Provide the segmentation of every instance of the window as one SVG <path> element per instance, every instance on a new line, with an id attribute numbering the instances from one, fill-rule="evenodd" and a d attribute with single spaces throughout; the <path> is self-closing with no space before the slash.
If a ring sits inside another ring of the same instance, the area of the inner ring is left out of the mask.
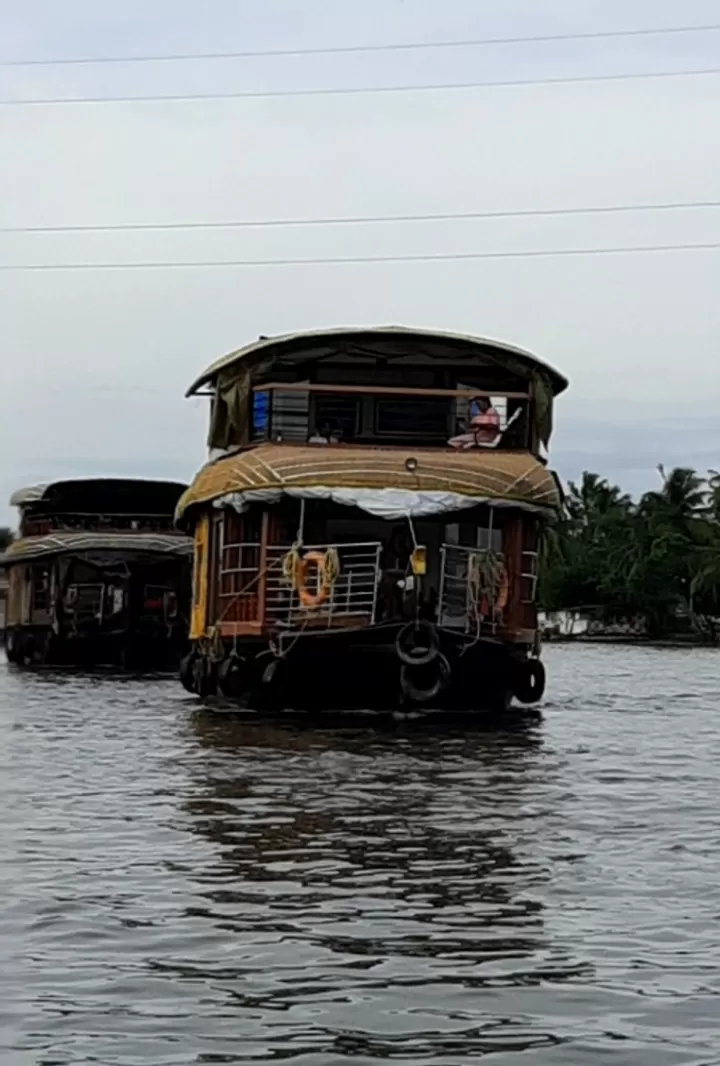
<path id="1" fill-rule="evenodd" d="M 329 427 L 332 433 L 339 436 L 341 440 L 348 441 L 357 437 L 359 426 L 360 400 L 357 396 L 326 393 L 317 393 L 314 398 L 311 431 L 322 430 L 325 426 Z"/>
<path id="2" fill-rule="evenodd" d="M 374 430 L 377 437 L 418 438 L 436 439 L 446 440 L 449 430 L 450 402 L 442 397 L 395 397 L 376 399 L 374 407 Z"/>
<path id="3" fill-rule="evenodd" d="M 247 588 L 256 586 L 259 572 L 261 531 L 259 514 L 252 513 L 240 516 L 228 510 L 224 516 L 222 544 L 220 558 L 220 597 L 232 596 L 242 592 Z"/>
<path id="4" fill-rule="evenodd" d="M 476 523 L 464 522 L 448 524 L 445 530 L 445 542 L 450 545 L 455 545 L 469 549 L 478 548 L 485 551 L 490 550 L 496 554 L 502 554 L 503 548 L 503 529 L 496 525 L 491 529 L 487 526 L 482 526 Z"/>
<path id="5" fill-rule="evenodd" d="M 50 606 L 49 581 L 49 572 L 47 567 L 33 567 L 31 577 L 31 609 L 34 611 L 48 611 Z"/>

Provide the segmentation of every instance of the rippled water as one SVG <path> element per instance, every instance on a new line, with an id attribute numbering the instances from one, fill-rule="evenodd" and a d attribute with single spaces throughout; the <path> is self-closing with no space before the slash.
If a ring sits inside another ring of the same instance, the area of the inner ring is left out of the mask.
<path id="1" fill-rule="evenodd" d="M 0 1062 L 13 1066 L 89 1063 L 135 1065 L 285 1061 L 300 1066 L 390 1062 L 464 1066 L 467 1062 L 650 1066 L 720 1064 L 720 652 L 553 646 L 546 653 L 551 682 L 543 720 L 506 732 L 439 732 L 408 725 L 393 732 L 325 731 L 253 724 L 199 710 L 175 682 L 21 674 L 0 665 L 0 960 Z"/>

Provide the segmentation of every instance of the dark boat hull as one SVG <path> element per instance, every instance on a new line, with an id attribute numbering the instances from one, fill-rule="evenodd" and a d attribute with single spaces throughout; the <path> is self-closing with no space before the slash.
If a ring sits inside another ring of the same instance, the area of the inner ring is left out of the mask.
<path id="1" fill-rule="evenodd" d="M 438 632 L 437 652 L 430 662 L 408 665 L 399 658 L 395 641 L 401 626 L 389 625 L 351 633 L 336 632 L 295 636 L 279 646 L 256 638 L 239 641 L 232 647 L 202 657 L 199 645 L 182 661 L 181 678 L 186 688 L 210 703 L 215 701 L 257 711 L 295 710 L 308 712 L 367 711 L 383 714 L 400 711 L 507 712 L 516 693 L 515 679 L 519 663 L 526 661 L 526 650 L 486 638 L 472 643 L 464 636 L 445 631 Z"/>
<path id="2" fill-rule="evenodd" d="M 77 636 L 59 636 L 47 627 L 20 626 L 7 629 L 5 636 L 6 656 L 10 662 L 25 668 L 44 667 L 108 667 L 124 670 L 176 669 L 187 649 L 187 641 L 183 633 L 152 632 L 96 633 Z"/>

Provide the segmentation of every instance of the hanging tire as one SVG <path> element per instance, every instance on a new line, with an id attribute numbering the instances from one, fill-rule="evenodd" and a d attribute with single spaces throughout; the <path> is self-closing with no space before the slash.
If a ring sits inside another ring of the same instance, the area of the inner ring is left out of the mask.
<path id="1" fill-rule="evenodd" d="M 280 659 L 273 659 L 265 668 L 262 675 L 262 683 L 265 685 L 271 685 L 275 679 L 277 673 L 280 668 Z"/>
<path id="2" fill-rule="evenodd" d="M 416 664 L 410 665 L 403 663 L 400 674 L 400 684 L 403 697 L 409 702 L 421 705 L 426 705 L 438 696 L 449 685 L 451 674 L 451 669 L 447 659 L 437 651 L 434 658 L 430 663 Z"/>
<path id="3" fill-rule="evenodd" d="M 34 636 L 31 632 L 21 644 L 19 654 L 19 664 L 29 667 L 33 666 L 37 660 L 37 644 Z"/>
<path id="4" fill-rule="evenodd" d="M 235 652 L 231 652 L 229 656 L 220 663 L 217 673 L 217 685 L 221 693 L 228 698 L 234 698 L 241 694 L 245 663 L 244 659 Z"/>
<path id="5" fill-rule="evenodd" d="M 11 628 L 5 632 L 5 650 L 7 660 L 12 663 L 17 664 L 21 661 L 21 638 L 17 629 Z"/>
<path id="6" fill-rule="evenodd" d="M 188 693 L 196 694 L 194 675 L 195 660 L 197 656 L 195 651 L 191 650 L 188 654 L 184 656 L 181 660 L 179 668 L 179 678 L 182 685 Z"/>
<path id="7" fill-rule="evenodd" d="M 410 622 L 401 628 L 396 637 L 395 643 L 397 654 L 403 664 L 410 667 L 427 665 L 439 656 L 438 642 L 435 627 L 425 620 Z"/>
<path id="8" fill-rule="evenodd" d="M 544 666 L 538 658 L 528 658 L 516 664 L 512 677 L 512 687 L 513 693 L 517 700 L 524 704 L 530 704 L 538 702 L 544 694 L 546 685 L 546 675 Z"/>
<path id="9" fill-rule="evenodd" d="M 211 665 L 207 659 L 201 655 L 197 655 L 192 666 L 192 672 L 194 691 L 201 699 L 205 699 L 212 692 L 211 675 Z"/>
<path id="10" fill-rule="evenodd" d="M 261 685 L 257 695 L 263 707 L 272 711 L 286 709 L 297 695 L 294 685 L 291 694 L 291 672 L 286 658 L 273 658 L 264 668 L 261 675 Z"/>

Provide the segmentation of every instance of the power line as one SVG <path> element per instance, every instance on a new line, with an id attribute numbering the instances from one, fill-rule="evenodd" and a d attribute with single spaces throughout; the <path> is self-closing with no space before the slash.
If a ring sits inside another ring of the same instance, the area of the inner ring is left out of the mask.
<path id="1" fill-rule="evenodd" d="M 563 257 L 711 250 L 720 249 L 720 242 L 642 246 L 537 250 L 467 253 L 439 253 L 375 256 L 287 258 L 256 260 L 156 261 L 140 262 L 0 264 L 0 272 L 80 271 L 93 270 L 162 269 L 250 268 L 282 266 L 300 266 L 421 262 L 436 262 Z"/>
<path id="2" fill-rule="evenodd" d="M 27 67 L 172 62 L 181 61 L 211 61 L 215 60 L 359 54 L 512 45 L 528 43 L 538 43 L 661 36 L 720 31 L 720 23 L 704 25 L 648 28 L 570 33 L 424 42 L 389 43 L 374 45 L 359 45 L 195 53 L 177 53 L 146 55 L 79 57 L 7 60 L 0 61 L 0 67 Z"/>
<path id="3" fill-rule="evenodd" d="M 561 85 L 600 82 L 616 82 L 634 80 L 656 80 L 674 78 L 710 76 L 720 74 L 720 67 L 707 69 L 651 72 L 637 72 L 597 75 L 562 76 L 538 79 L 520 79 L 456 83 L 402 85 L 394 86 L 332 87 L 280 90 L 254 90 L 225 93 L 189 93 L 160 95 L 154 94 L 131 96 L 99 97 L 58 97 L 31 99 L 0 99 L 0 106 L 26 107 L 114 103 L 182 102 L 200 102 L 224 100 L 285 98 L 294 97 L 316 97 L 427 92 L 532 86 L 541 85 Z"/>
<path id="4" fill-rule="evenodd" d="M 0 227 L 0 234 L 112 233 L 117 232 L 210 230 L 228 229 L 277 228 L 435 222 L 440 221 L 465 221 L 541 217 L 553 217 L 681 210 L 720 208 L 720 200 L 699 201 L 586 206 L 582 207 L 419 214 L 275 219 L 176 222 L 160 223 L 128 223 L 97 225 L 24 226 Z"/>

